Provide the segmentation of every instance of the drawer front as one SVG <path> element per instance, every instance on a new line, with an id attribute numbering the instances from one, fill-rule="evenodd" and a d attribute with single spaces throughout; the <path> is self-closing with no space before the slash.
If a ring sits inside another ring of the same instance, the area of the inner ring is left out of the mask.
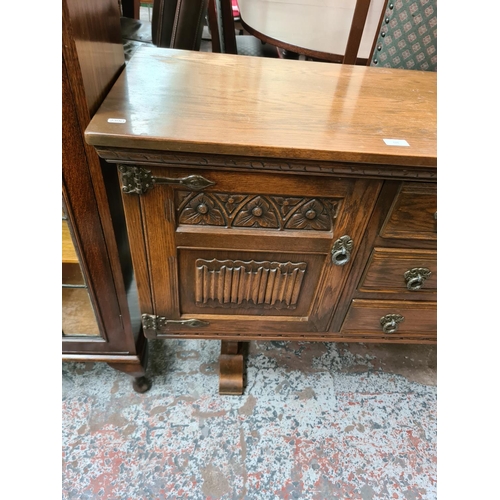
<path id="1" fill-rule="evenodd" d="M 437 240 L 437 189 L 435 185 L 412 183 L 403 183 L 399 193 L 398 193 L 380 232 L 380 236 L 387 238 L 429 240 Z"/>
<path id="2" fill-rule="evenodd" d="M 155 180 L 153 188 L 142 194 L 122 194 L 133 251 L 136 274 L 149 281 L 149 292 L 138 287 L 142 313 L 163 319 L 159 321 L 150 320 L 145 326 L 145 333 L 149 338 L 176 336 L 213 338 L 218 335 L 258 334 L 262 336 L 300 332 L 326 332 L 340 294 L 355 258 L 357 249 L 381 187 L 381 181 L 275 175 L 151 167 L 151 174 Z"/>
<path id="3" fill-rule="evenodd" d="M 356 336 L 362 335 L 373 336 L 378 336 L 382 338 L 405 337 L 409 339 L 421 337 L 435 337 L 437 333 L 437 311 L 436 302 L 419 302 L 379 300 L 366 300 L 356 299 L 352 302 L 341 329 L 341 333 Z"/>
<path id="4" fill-rule="evenodd" d="M 409 293 L 413 292 L 426 293 L 435 293 L 437 286 L 437 258 L 436 251 L 381 248 L 374 248 L 357 290 L 365 292 Z"/>

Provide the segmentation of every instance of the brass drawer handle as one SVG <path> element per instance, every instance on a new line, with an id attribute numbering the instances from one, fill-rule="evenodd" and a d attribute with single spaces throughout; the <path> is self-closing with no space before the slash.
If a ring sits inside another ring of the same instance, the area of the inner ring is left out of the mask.
<path id="1" fill-rule="evenodd" d="M 349 235 L 344 235 L 335 241 L 333 245 L 331 253 L 332 259 L 333 264 L 340 266 L 345 265 L 350 259 L 351 252 L 353 248 L 353 242 Z"/>
<path id="2" fill-rule="evenodd" d="M 426 279 L 431 275 L 431 271 L 427 268 L 412 268 L 404 273 L 404 278 L 406 282 L 407 289 L 411 291 L 420 290 L 423 286 Z"/>
<path id="3" fill-rule="evenodd" d="M 388 314 L 380 319 L 380 323 L 382 327 L 383 332 L 387 334 L 391 334 L 396 332 L 398 328 L 398 324 L 404 320 L 404 316 L 397 314 Z"/>

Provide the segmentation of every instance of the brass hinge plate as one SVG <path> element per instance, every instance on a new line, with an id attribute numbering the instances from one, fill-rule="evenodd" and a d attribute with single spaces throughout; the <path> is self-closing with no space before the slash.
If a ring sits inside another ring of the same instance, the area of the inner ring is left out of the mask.
<path id="1" fill-rule="evenodd" d="M 121 174 L 122 186 L 123 192 L 129 194 L 145 194 L 157 184 L 163 184 L 180 185 L 190 190 L 196 191 L 200 191 L 210 186 L 216 184 L 199 175 L 192 175 L 181 178 L 170 178 L 153 176 L 151 172 L 145 168 L 125 165 L 117 165 Z"/>
<path id="2" fill-rule="evenodd" d="M 194 318 L 182 320 L 170 320 L 165 317 L 147 314 L 142 314 L 142 324 L 144 329 L 148 330 L 152 330 L 156 331 L 163 328 L 167 328 L 170 326 L 184 326 L 192 328 L 197 328 L 207 326 L 211 323 L 206 321 L 200 320 Z"/>

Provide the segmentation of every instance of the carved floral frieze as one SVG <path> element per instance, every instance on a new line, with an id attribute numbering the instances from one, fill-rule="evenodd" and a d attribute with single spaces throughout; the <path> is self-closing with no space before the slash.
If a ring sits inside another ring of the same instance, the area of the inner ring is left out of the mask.
<path id="1" fill-rule="evenodd" d="M 341 200 L 335 199 L 286 197 L 263 195 L 230 194 L 220 193 L 191 193 L 177 190 L 176 197 L 176 204 L 179 224 L 220 226 L 236 228 L 259 228 L 283 230 L 305 230 L 328 231 L 332 230 L 334 222 L 337 216 Z"/>

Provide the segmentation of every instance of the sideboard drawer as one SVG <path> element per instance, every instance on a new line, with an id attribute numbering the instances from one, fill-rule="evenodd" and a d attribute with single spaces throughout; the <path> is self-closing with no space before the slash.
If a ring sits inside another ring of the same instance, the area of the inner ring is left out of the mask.
<path id="1" fill-rule="evenodd" d="M 435 293 L 437 286 L 437 256 L 436 251 L 430 250 L 398 249 L 388 248 L 374 248 L 357 290 L 364 292 L 409 293 L 413 292 L 426 293 Z"/>
<path id="2" fill-rule="evenodd" d="M 385 238 L 429 240 L 437 240 L 437 189 L 435 184 L 428 184 L 406 183 L 405 181 L 397 195 L 381 230 L 380 235 Z"/>
<path id="3" fill-rule="evenodd" d="M 435 337 L 437 332 L 437 310 L 435 302 L 421 302 L 354 299 L 352 303 L 342 326 L 340 333 L 354 335 L 379 335 L 385 337 L 395 336 L 416 337 L 426 336 Z"/>

